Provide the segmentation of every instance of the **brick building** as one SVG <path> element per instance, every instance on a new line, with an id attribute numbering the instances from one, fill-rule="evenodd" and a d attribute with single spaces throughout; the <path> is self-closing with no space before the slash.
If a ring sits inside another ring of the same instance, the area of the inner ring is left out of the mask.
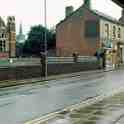
<path id="1" fill-rule="evenodd" d="M 0 58 L 8 58 L 15 57 L 16 53 L 15 54 L 16 48 L 16 38 L 15 23 L 15 17 L 13 16 L 9 16 L 7 19 L 7 23 L 6 25 L 4 21 L 0 16 Z"/>
<path id="2" fill-rule="evenodd" d="M 71 7 L 67 7 L 66 10 L 66 15 L 65 19 L 60 22 L 56 27 L 56 43 L 57 55 L 60 56 L 72 56 L 72 54 L 76 52 L 77 53 L 82 56 L 93 56 L 96 52 L 98 50 L 103 48 L 106 49 L 107 52 L 105 53 L 111 53 L 111 51 L 115 50 L 117 51 L 117 55 L 120 57 L 121 61 L 124 55 L 122 54 L 124 49 L 124 24 L 121 22 L 107 15 L 96 10 L 93 10 L 90 5 L 90 0 L 85 0 L 83 5 L 75 11 L 73 13 L 73 8 Z M 124 16 L 124 12 L 122 12 L 123 17 Z"/>

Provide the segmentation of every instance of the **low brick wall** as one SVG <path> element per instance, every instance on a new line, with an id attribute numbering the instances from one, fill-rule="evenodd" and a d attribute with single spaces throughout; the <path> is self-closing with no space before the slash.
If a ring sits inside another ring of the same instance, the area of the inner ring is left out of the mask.
<path id="1" fill-rule="evenodd" d="M 59 64 L 48 64 L 48 75 L 52 75 L 63 74 L 71 73 L 85 71 L 90 70 L 94 70 L 99 69 L 99 64 L 97 63 L 66 63 L 62 64 L 63 63 Z"/>
<path id="2" fill-rule="evenodd" d="M 36 77 L 40 77 L 41 73 L 41 67 L 36 65 L 37 66 L 33 65 L 35 66 L 22 66 L 12 67 L 0 68 L 0 80 L 16 80 L 23 79 L 27 79 L 33 77 L 31 78 Z"/>
<path id="3" fill-rule="evenodd" d="M 17 80 L 24 79 L 35 78 L 43 76 L 41 75 L 41 67 L 40 65 L 36 65 L 28 66 L 24 65 L 26 66 L 22 66 L 6 67 L 0 68 L 0 80 Z M 89 70 L 94 70 L 99 68 L 99 64 L 96 62 L 94 63 L 66 63 L 62 64 L 64 63 L 56 64 L 48 64 L 48 73 L 49 77 L 51 75 L 64 74 L 77 72 Z"/>

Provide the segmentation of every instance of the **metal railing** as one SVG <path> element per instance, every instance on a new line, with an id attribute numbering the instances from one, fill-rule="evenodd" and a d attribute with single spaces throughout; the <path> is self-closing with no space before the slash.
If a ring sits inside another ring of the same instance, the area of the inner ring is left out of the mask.
<path id="1" fill-rule="evenodd" d="M 10 59 L 6 59 L 0 60 L 0 66 L 16 66 L 31 65 L 39 65 L 41 64 L 40 61 L 42 59 L 38 58 L 13 58 L 11 62 Z M 66 63 L 75 63 L 74 61 L 74 57 L 48 57 L 47 59 L 47 63 L 49 64 Z M 90 56 L 78 56 L 77 61 L 79 63 L 80 63 L 92 62 L 90 63 L 95 62 L 97 61 L 96 57 Z"/>
<path id="2" fill-rule="evenodd" d="M 74 63 L 74 58 L 72 57 L 48 57 L 48 63 Z M 82 62 L 96 62 L 97 61 L 96 57 L 90 56 L 80 56 L 77 58 L 77 62 L 81 63 Z"/>

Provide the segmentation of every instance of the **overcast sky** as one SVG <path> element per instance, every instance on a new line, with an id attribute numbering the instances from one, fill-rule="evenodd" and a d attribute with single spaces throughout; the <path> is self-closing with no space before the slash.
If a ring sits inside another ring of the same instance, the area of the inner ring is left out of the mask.
<path id="1" fill-rule="evenodd" d="M 44 14 L 44 9 L 43 5 L 44 0 L 0 0 L 0 16 L 4 18 L 5 20 L 8 15 L 14 15 L 16 18 L 16 22 L 17 32 L 18 34 L 18 28 L 21 21 L 23 25 L 24 34 L 25 32 L 26 34 L 29 30 L 31 26 L 38 24 L 43 24 L 44 26 L 44 17 L 43 12 Z M 47 21 L 48 27 L 52 27 L 54 26 L 61 20 L 65 17 L 65 6 L 71 5 L 75 7 L 73 8 L 76 9 L 83 4 L 83 0 L 47 0 Z M 121 15 L 121 8 L 119 7 L 114 3 L 109 0 L 91 0 L 92 2 L 92 8 L 98 10 L 116 18 L 119 18 Z"/>

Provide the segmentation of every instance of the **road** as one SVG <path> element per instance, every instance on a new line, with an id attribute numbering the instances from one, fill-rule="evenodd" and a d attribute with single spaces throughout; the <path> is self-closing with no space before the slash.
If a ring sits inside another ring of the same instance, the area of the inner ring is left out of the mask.
<path id="1" fill-rule="evenodd" d="M 46 114 L 63 108 L 70 105 L 78 103 L 83 100 L 85 100 L 88 98 L 98 96 L 102 94 L 109 94 L 110 92 L 118 89 L 124 87 L 124 70 L 118 70 L 118 71 L 103 73 L 88 75 L 84 75 L 76 77 L 69 78 L 56 80 L 48 81 L 46 85 L 42 85 L 38 84 L 34 85 L 28 85 L 21 87 L 17 87 L 1 89 L 0 92 L 0 123 L 3 124 L 21 124 L 25 122 L 33 119 L 38 118 Z"/>

